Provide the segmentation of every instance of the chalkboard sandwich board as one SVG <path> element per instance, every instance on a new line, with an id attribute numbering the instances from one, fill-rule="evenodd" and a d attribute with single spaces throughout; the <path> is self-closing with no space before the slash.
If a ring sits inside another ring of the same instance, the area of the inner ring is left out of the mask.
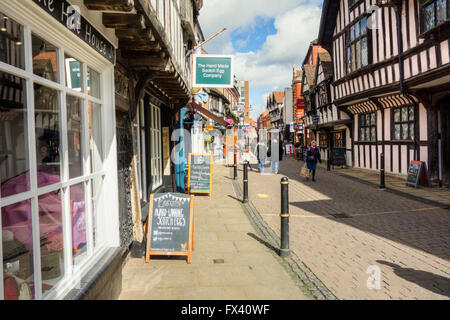
<path id="1" fill-rule="evenodd" d="M 417 188 L 420 185 L 430 186 L 428 175 L 427 172 L 426 162 L 416 161 L 411 161 L 408 171 L 408 173 L 406 181 L 406 186 L 413 186 Z"/>
<path id="2" fill-rule="evenodd" d="M 188 179 L 187 184 L 188 194 L 208 194 L 211 198 L 212 190 L 212 184 L 213 162 L 213 155 L 189 154 L 188 163 Z"/>
<path id="3" fill-rule="evenodd" d="M 191 255 L 193 248 L 194 216 L 194 196 L 176 193 L 162 193 L 164 194 L 151 195 L 150 200 L 149 213 L 147 229 L 147 238 L 146 261 L 149 264 L 151 255 L 166 256 L 186 256 L 189 264 L 191 263 Z"/>

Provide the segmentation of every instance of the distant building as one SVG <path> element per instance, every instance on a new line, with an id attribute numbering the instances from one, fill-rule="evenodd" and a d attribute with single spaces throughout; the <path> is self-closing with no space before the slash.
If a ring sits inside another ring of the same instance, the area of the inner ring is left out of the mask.
<path id="1" fill-rule="evenodd" d="M 249 81 L 243 80 L 245 81 L 237 81 L 237 88 L 239 92 L 240 96 L 239 104 L 243 104 L 244 106 L 244 111 L 245 123 L 249 123 L 248 122 L 250 118 L 249 114 L 250 112 L 249 91 Z"/>
<path id="2" fill-rule="evenodd" d="M 282 113 L 284 101 L 284 97 L 285 93 L 284 91 L 278 91 L 276 92 L 272 92 L 267 99 L 267 109 L 269 110 L 271 125 L 272 128 L 276 128 L 281 129 L 285 126 L 284 125 L 282 117 Z"/>

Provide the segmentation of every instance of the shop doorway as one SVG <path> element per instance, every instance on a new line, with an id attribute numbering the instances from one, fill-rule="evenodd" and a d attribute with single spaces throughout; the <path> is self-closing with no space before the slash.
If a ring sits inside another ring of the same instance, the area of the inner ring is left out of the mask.
<path id="1" fill-rule="evenodd" d="M 443 186 L 449 188 L 450 186 L 450 96 L 438 102 L 438 109 L 440 113 L 441 135 L 441 142 L 442 146 L 441 150 L 442 154 L 442 180 Z"/>

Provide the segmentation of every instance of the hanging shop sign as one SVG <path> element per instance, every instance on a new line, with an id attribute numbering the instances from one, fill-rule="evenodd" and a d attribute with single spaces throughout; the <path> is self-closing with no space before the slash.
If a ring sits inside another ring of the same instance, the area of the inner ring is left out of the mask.
<path id="1" fill-rule="evenodd" d="M 149 264 L 151 255 L 164 256 L 187 256 L 187 263 L 191 263 L 191 256 L 193 248 L 194 216 L 194 196 L 176 193 L 165 193 L 157 195 L 152 194 L 150 198 L 149 215 L 147 229 L 147 238 L 146 261 Z"/>
<path id="2" fill-rule="evenodd" d="M 213 154 L 189 154 L 188 163 L 188 182 L 187 182 L 189 194 L 196 193 L 200 194 L 201 193 L 209 194 L 210 198 L 212 193 L 212 183 L 213 161 Z"/>
<path id="3" fill-rule="evenodd" d="M 427 172 L 427 167 L 425 162 L 419 161 L 411 161 L 406 181 L 406 186 L 413 186 L 417 188 L 419 185 L 430 186 L 430 181 Z"/>
<path id="4" fill-rule="evenodd" d="M 64 0 L 33 0 L 33 1 L 73 33 L 113 64 L 115 63 L 115 49 L 113 45 L 82 16 L 81 16 L 79 7 L 71 4 Z"/>
<path id="5" fill-rule="evenodd" d="M 194 87 L 211 88 L 233 88 L 234 84 L 233 56 L 227 55 L 194 55 L 193 85 Z"/>

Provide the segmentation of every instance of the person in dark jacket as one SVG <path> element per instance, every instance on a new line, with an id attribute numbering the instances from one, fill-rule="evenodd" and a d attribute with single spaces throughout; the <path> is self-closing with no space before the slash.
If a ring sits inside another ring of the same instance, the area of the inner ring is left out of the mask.
<path id="1" fill-rule="evenodd" d="M 257 146 L 258 166 L 258 167 L 261 173 L 264 173 L 264 167 L 267 155 L 267 147 L 264 141 L 259 141 L 258 145 Z"/>
<path id="2" fill-rule="evenodd" d="M 321 164 L 322 162 L 319 147 L 316 146 L 316 142 L 313 140 L 307 150 L 305 154 L 305 161 L 307 165 L 308 170 L 310 171 L 310 176 L 312 173 L 312 181 L 315 181 L 315 176 L 317 164 L 318 160 Z"/>

